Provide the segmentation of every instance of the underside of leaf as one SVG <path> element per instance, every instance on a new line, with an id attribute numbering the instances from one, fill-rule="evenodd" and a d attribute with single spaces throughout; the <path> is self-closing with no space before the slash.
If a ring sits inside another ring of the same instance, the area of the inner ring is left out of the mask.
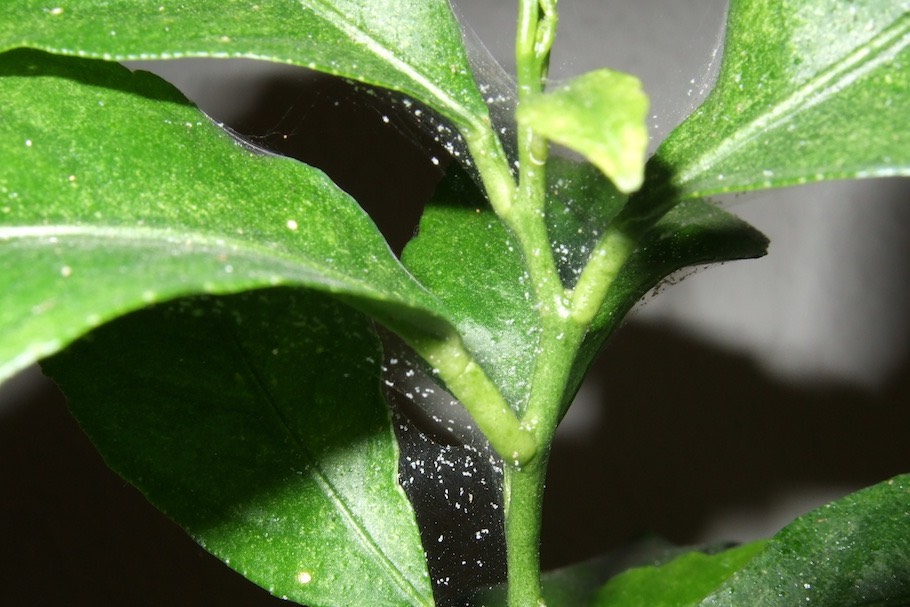
<path id="1" fill-rule="evenodd" d="M 413 513 L 397 481 L 397 450 L 387 409 L 379 391 L 380 346 L 366 318 L 325 296 L 302 290 L 274 289 L 231 296 L 184 299 L 138 312 L 106 325 L 46 362 L 44 367 L 65 391 L 72 410 L 110 466 L 124 476 L 208 550 L 274 594 L 316 607 L 336 607 L 340 604 L 390 606 L 433 605 L 429 580 Z"/>

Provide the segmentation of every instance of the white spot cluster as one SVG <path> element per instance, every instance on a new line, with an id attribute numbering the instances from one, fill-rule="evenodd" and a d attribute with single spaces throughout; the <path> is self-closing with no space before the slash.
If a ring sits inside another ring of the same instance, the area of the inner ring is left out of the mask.
<path id="1" fill-rule="evenodd" d="M 412 354 L 387 357 L 384 367 L 383 386 L 394 413 L 395 432 L 400 444 L 399 479 L 416 512 L 436 597 L 441 602 L 502 581 L 505 571 L 505 555 L 501 489 L 502 465 L 458 402 L 433 381 L 429 371 L 419 366 Z"/>
<path id="2" fill-rule="evenodd" d="M 501 581 L 505 570 L 505 551 L 500 489 L 502 470 L 499 459 L 465 445 L 441 445 L 417 429 L 401 416 L 396 416 L 396 433 L 407 446 L 403 449 L 399 467 L 401 484 L 414 505 L 425 546 L 430 571 L 436 594 L 458 596 Z"/>

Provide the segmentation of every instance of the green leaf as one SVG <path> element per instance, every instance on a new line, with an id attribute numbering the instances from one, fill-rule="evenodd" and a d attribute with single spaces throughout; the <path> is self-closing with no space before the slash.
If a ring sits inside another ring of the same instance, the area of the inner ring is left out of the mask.
<path id="1" fill-rule="evenodd" d="M 910 23 L 910 4 L 905 0 L 807 0 L 773 1 L 733 0 L 729 14 L 726 52 L 716 87 L 705 103 L 667 139 L 657 156 L 673 169 L 672 183 L 685 198 L 725 192 L 744 191 L 831 179 L 910 175 Z"/>
<path id="2" fill-rule="evenodd" d="M 749 544 L 712 556 L 696 553 L 686 554 L 662 566 L 633 569 L 614 578 L 601 589 L 592 605 L 596 607 L 619 607 L 643 605 L 669 607 L 791 607 L 795 605 L 822 605 L 826 607 L 905 606 L 910 600 L 910 480 L 910 475 L 904 475 L 850 495 L 800 517 L 769 540 Z"/>
<path id="3" fill-rule="evenodd" d="M 401 92 L 419 100 L 461 126 L 482 122 L 488 112 L 470 72 L 462 43 L 460 29 L 447 0 L 310 0 L 251 2 L 244 0 L 62 0 L 52 3 L 28 0 L 5 0 L 0 25 L 0 51 L 23 45 L 52 52 L 116 60 L 165 59 L 184 57 L 226 57 L 260 59 L 302 66 Z"/>
<path id="4" fill-rule="evenodd" d="M 653 570 L 656 566 L 663 565 L 680 556 L 698 550 L 701 555 L 716 554 L 728 547 L 712 545 L 696 548 L 675 546 L 661 538 L 652 536 L 643 538 L 615 549 L 596 558 L 543 573 L 542 578 L 544 597 L 548 605 L 580 607 L 591 606 L 594 597 L 609 580 L 634 568 Z M 472 605 L 479 607 L 507 607 L 507 589 L 503 584 L 477 594 Z M 642 601 L 643 606 L 652 604 Z"/>
<path id="5" fill-rule="evenodd" d="M 660 567 L 643 567 L 630 570 L 612 579 L 598 593 L 591 603 L 592 607 L 637 607 L 641 605 L 652 607 L 694 607 L 701 600 L 747 563 L 765 546 L 765 542 L 755 542 L 712 555 L 696 552 L 689 552 Z"/>
<path id="6" fill-rule="evenodd" d="M 622 266 L 606 293 L 577 358 L 570 384 L 578 387 L 588 367 L 610 335 L 617 329 L 627 313 L 645 294 L 668 276 L 684 268 L 727 261 L 760 257 L 767 252 L 768 239 L 753 227 L 719 207 L 700 199 L 680 202 L 643 232 L 629 258 Z M 609 227 L 620 220 L 635 198 L 626 203 L 626 197 L 595 179 L 583 180 L 583 169 L 572 171 L 577 181 L 575 186 L 565 191 L 562 196 L 551 196 L 548 212 L 549 231 L 556 239 L 554 249 L 565 284 L 573 288 L 578 279 L 578 272 Z M 581 209 L 594 210 L 596 214 L 579 213 Z"/>
<path id="7" fill-rule="evenodd" d="M 380 346 L 367 318 L 324 295 L 301 289 L 280 288 L 229 296 L 182 299 L 128 315 L 97 330 L 46 362 L 44 367 L 67 392 L 73 412 L 111 466 L 146 494 L 148 499 L 183 526 L 204 547 L 271 593 L 315 607 L 353 605 L 406 606 L 433 605 L 428 573 L 412 509 L 397 481 L 397 450 L 389 415 L 379 389 Z"/>
<path id="8" fill-rule="evenodd" d="M 604 339 L 616 329 L 629 309 L 648 291 L 669 275 L 683 268 L 728 261 L 761 257 L 766 254 L 768 239 L 749 224 L 715 205 L 700 199 L 685 201 L 675 206 L 645 233 L 610 288 L 600 312 L 592 324 L 592 338 Z"/>
<path id="9" fill-rule="evenodd" d="M 492 210 L 469 176 L 455 168 L 445 179 L 426 208 L 420 223 L 418 236 L 409 242 L 402 255 L 402 261 L 415 277 L 443 301 L 466 346 L 515 410 L 522 411 L 529 389 L 530 374 L 535 356 L 534 349 L 540 329 L 539 317 L 534 308 L 535 299 L 517 241 Z"/>
<path id="10" fill-rule="evenodd" d="M 698 605 L 705 607 L 750 607 L 757 605 L 772 607 L 790 607 L 794 605 L 823 605 L 827 607 L 898 606 L 910 605 L 910 475 L 903 475 L 850 495 L 800 517 L 772 538 L 765 549 L 725 583 Z"/>
<path id="11" fill-rule="evenodd" d="M 38 358 L 51 354 L 91 328 L 138 307 L 180 295 L 201 292 L 221 293 L 279 284 L 303 285 L 339 295 L 373 315 L 388 319 L 405 318 L 421 331 L 448 331 L 438 301 L 413 280 L 393 256 L 379 232 L 358 205 L 321 172 L 293 160 L 256 153 L 243 147 L 192 107 L 171 86 L 146 73 L 133 74 L 116 64 L 48 55 L 34 51 L 0 53 L 0 96 L 4 101 L 0 129 L 0 293 L 0 381 Z"/>
<path id="12" fill-rule="evenodd" d="M 607 69 L 601 69 L 580 76 L 560 87 L 522 102 L 516 116 L 519 122 L 531 127 L 545 137 L 581 153 L 614 182 L 620 191 L 628 193 L 641 187 L 644 175 L 645 154 L 648 141 L 646 118 L 649 101 L 642 90 L 640 80 L 633 76 Z"/>

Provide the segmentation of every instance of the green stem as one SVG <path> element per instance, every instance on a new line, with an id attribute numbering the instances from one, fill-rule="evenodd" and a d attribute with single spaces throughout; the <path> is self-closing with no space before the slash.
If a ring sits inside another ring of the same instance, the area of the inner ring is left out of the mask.
<path id="1" fill-rule="evenodd" d="M 508 606 L 513 607 L 545 607 L 540 576 L 540 564 L 539 551 L 542 503 L 548 455 L 542 452 L 529 466 L 520 469 L 512 467 L 506 467 L 504 481 L 505 523 L 507 550 L 508 580 Z"/>
<path id="2" fill-rule="evenodd" d="M 633 251 L 636 244 L 636 239 L 614 223 L 607 231 L 596 246 L 573 291 L 571 302 L 571 317 L 581 327 L 587 327 L 600 309 L 610 288 L 622 267 Z"/>
<path id="3" fill-rule="evenodd" d="M 519 181 L 516 198 L 512 210 L 501 217 L 516 235 L 521 245 L 535 291 L 542 306 L 541 315 L 564 312 L 567 308 L 548 236 L 545 219 L 546 185 L 546 165 L 549 154 L 549 143 L 532 129 L 518 124 Z M 521 0 L 519 6 L 518 29 L 516 39 L 516 58 L 518 85 L 518 105 L 541 92 L 548 68 L 550 52 L 556 28 L 555 0 Z"/>
<path id="4" fill-rule="evenodd" d="M 463 130 L 462 134 L 480 178 L 484 186 L 492 207 L 499 216 L 507 215 L 511 210 L 517 186 L 509 167 L 507 158 L 500 139 L 494 134 L 488 115 L 485 123 L 479 124 L 470 130 Z"/>
<path id="5" fill-rule="evenodd" d="M 478 364 L 464 346 L 459 336 L 454 333 L 443 339 L 420 336 L 399 331 L 409 345 L 433 367 L 433 371 L 442 379 L 451 393 L 460 400 L 495 450 L 507 465 L 519 466 L 525 464 L 534 458 L 538 448 L 533 434 L 524 427 L 497 387 Z"/>
<path id="6" fill-rule="evenodd" d="M 538 93 L 542 90 L 549 66 L 550 53 L 555 36 L 558 19 L 556 8 L 557 0 L 520 0 L 516 44 L 517 73 L 519 90 L 519 101 L 523 95 Z"/>
<path id="7" fill-rule="evenodd" d="M 508 579 L 508 607 L 545 607 L 540 574 L 540 534 L 544 485 L 550 446 L 567 398 L 566 387 L 571 374 L 576 352 L 584 336 L 584 331 L 568 319 L 552 316 L 545 317 L 532 381 L 530 399 L 523 418 L 524 426 L 533 431 L 538 449 L 537 455 L 525 466 L 506 466 L 504 476 L 504 492 Z"/>
<path id="8" fill-rule="evenodd" d="M 523 425 L 534 433 L 538 450 L 536 457 L 524 466 L 505 466 L 504 488 L 509 607 L 544 607 L 539 552 L 542 503 L 548 453 L 561 407 L 567 374 L 575 355 L 561 346 L 575 347 L 578 342 L 574 335 L 569 340 L 565 330 L 570 313 L 565 291 L 558 273 L 545 221 L 547 182 L 546 167 L 550 143 L 532 129 L 518 124 L 518 143 L 519 176 L 515 199 L 507 212 L 498 214 L 512 230 L 520 243 L 536 296 L 542 327 L 527 409 L 522 418 Z M 520 0 L 516 49 L 519 106 L 528 99 L 543 91 L 556 24 L 555 0 Z"/>

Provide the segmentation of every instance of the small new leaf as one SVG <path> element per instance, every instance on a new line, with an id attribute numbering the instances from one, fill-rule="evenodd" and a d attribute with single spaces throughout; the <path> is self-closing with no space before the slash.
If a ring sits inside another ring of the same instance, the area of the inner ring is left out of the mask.
<path id="1" fill-rule="evenodd" d="M 642 89 L 640 81 L 633 76 L 607 69 L 601 69 L 585 74 L 550 92 L 529 99 L 518 108 L 517 120 L 549 139 L 584 155 L 613 181 L 620 191 L 627 193 L 640 189 L 643 179 L 645 156 L 648 139 L 646 120 L 648 100 Z"/>

